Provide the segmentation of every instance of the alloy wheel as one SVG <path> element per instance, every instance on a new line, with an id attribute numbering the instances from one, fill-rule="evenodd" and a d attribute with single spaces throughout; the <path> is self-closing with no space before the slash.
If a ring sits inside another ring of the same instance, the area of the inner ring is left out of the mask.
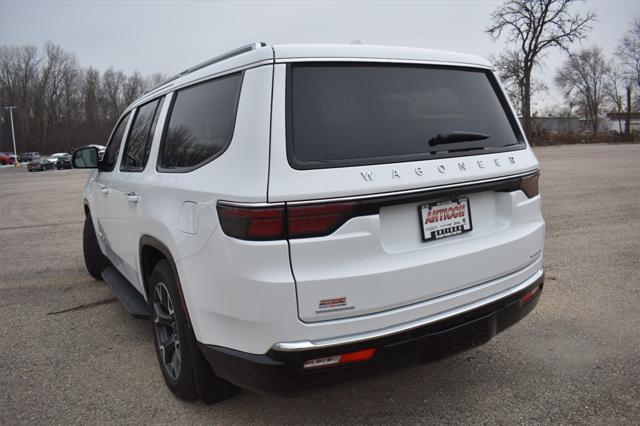
<path id="1" fill-rule="evenodd" d="M 164 283 L 158 282 L 155 287 L 153 299 L 153 309 L 156 344 L 159 350 L 162 366 L 167 374 L 172 380 L 176 380 L 180 374 L 181 362 L 181 349 L 175 314 L 174 305 L 167 288 Z"/>

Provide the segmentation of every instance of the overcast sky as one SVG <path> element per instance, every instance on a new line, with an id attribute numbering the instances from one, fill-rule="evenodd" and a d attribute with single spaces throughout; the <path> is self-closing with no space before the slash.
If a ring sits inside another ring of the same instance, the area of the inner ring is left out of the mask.
<path id="1" fill-rule="evenodd" d="M 129 73 L 137 69 L 144 74 L 159 72 L 171 74 L 223 52 L 253 41 L 265 41 L 270 44 L 315 42 L 344 43 L 357 39 L 369 44 L 412 46 L 467 52 L 486 57 L 503 49 L 502 43 L 492 41 L 484 30 L 490 22 L 490 13 L 502 2 L 498 1 L 447 1 L 391 2 L 357 1 L 353 2 L 305 1 L 254 2 L 192 1 L 112 1 L 0 0 L 0 45 L 36 44 L 40 46 L 49 40 L 76 54 L 80 64 L 104 70 L 111 66 Z M 573 5 L 573 9 L 583 14 L 591 10 L 597 12 L 598 20 L 584 45 L 596 44 L 612 55 L 617 43 L 635 15 L 640 15 L 640 0 L 590 0 Z M 537 74 L 552 90 L 536 101 L 539 108 L 559 102 L 561 98 L 552 81 L 554 73 L 565 57 L 557 49 L 546 56 L 544 69 Z"/>

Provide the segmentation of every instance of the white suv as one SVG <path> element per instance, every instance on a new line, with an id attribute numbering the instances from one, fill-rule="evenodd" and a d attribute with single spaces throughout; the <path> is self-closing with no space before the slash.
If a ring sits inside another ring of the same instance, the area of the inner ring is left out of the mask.
<path id="1" fill-rule="evenodd" d="M 93 146 L 75 151 L 73 158 L 75 168 L 95 168 L 85 187 L 85 261 L 91 276 L 104 279 L 132 313 L 153 318 L 154 341 L 166 384 L 178 397 L 214 402 L 234 394 L 237 387 L 292 395 L 305 388 L 398 366 L 429 361 L 479 345 L 530 313 L 542 293 L 544 225 L 538 191 L 539 164 L 489 63 L 477 56 L 421 49 L 358 45 L 277 45 L 255 43 L 189 69 L 147 93 L 128 107 L 115 127 L 102 160 Z"/>

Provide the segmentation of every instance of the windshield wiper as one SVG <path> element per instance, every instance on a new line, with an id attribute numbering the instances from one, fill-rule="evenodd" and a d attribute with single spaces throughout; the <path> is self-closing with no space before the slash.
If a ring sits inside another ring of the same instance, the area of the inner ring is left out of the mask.
<path id="1" fill-rule="evenodd" d="M 434 146 L 444 144 L 466 142 L 482 140 L 490 138 L 491 136 L 487 134 L 479 133 L 475 132 L 457 131 L 444 132 L 446 133 L 439 134 L 429 140 L 428 143 L 430 146 Z"/>

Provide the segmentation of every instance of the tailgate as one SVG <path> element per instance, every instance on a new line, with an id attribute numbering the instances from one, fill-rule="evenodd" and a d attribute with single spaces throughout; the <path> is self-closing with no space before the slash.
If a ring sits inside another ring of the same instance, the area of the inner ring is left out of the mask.
<path id="1" fill-rule="evenodd" d="M 296 281 L 300 319 L 309 322 L 343 318 L 388 310 L 423 301 L 490 281 L 520 270 L 539 258 L 543 242 L 544 226 L 539 215 L 539 197 L 528 199 L 521 191 L 509 192 L 484 191 L 467 195 L 473 223 L 472 231 L 436 240 L 424 241 L 418 209 L 428 198 L 419 201 L 381 207 L 378 214 L 352 218 L 330 236 L 290 240 L 291 265 Z"/>
<path id="2" fill-rule="evenodd" d="M 527 195 L 517 187 L 508 190 L 491 186 L 536 171 L 539 163 L 524 141 L 517 120 L 490 70 L 425 64 L 305 63 L 297 62 L 275 65 L 268 200 L 292 206 L 318 203 L 321 207 L 304 211 L 306 221 L 294 224 L 310 233 L 296 236 L 289 234 L 291 268 L 296 281 L 299 318 L 309 322 L 346 318 L 398 308 L 481 284 L 526 267 L 542 255 L 544 223 L 540 214 L 540 197 Z M 428 203 L 461 201 L 468 203 L 473 227 L 460 234 L 425 241 L 419 207 Z M 331 207 L 325 209 L 322 204 L 355 203 L 357 212 L 325 233 L 315 231 L 331 220 Z M 295 218 L 288 209 L 289 232 Z M 314 223 L 313 211 L 320 212 Z"/>

